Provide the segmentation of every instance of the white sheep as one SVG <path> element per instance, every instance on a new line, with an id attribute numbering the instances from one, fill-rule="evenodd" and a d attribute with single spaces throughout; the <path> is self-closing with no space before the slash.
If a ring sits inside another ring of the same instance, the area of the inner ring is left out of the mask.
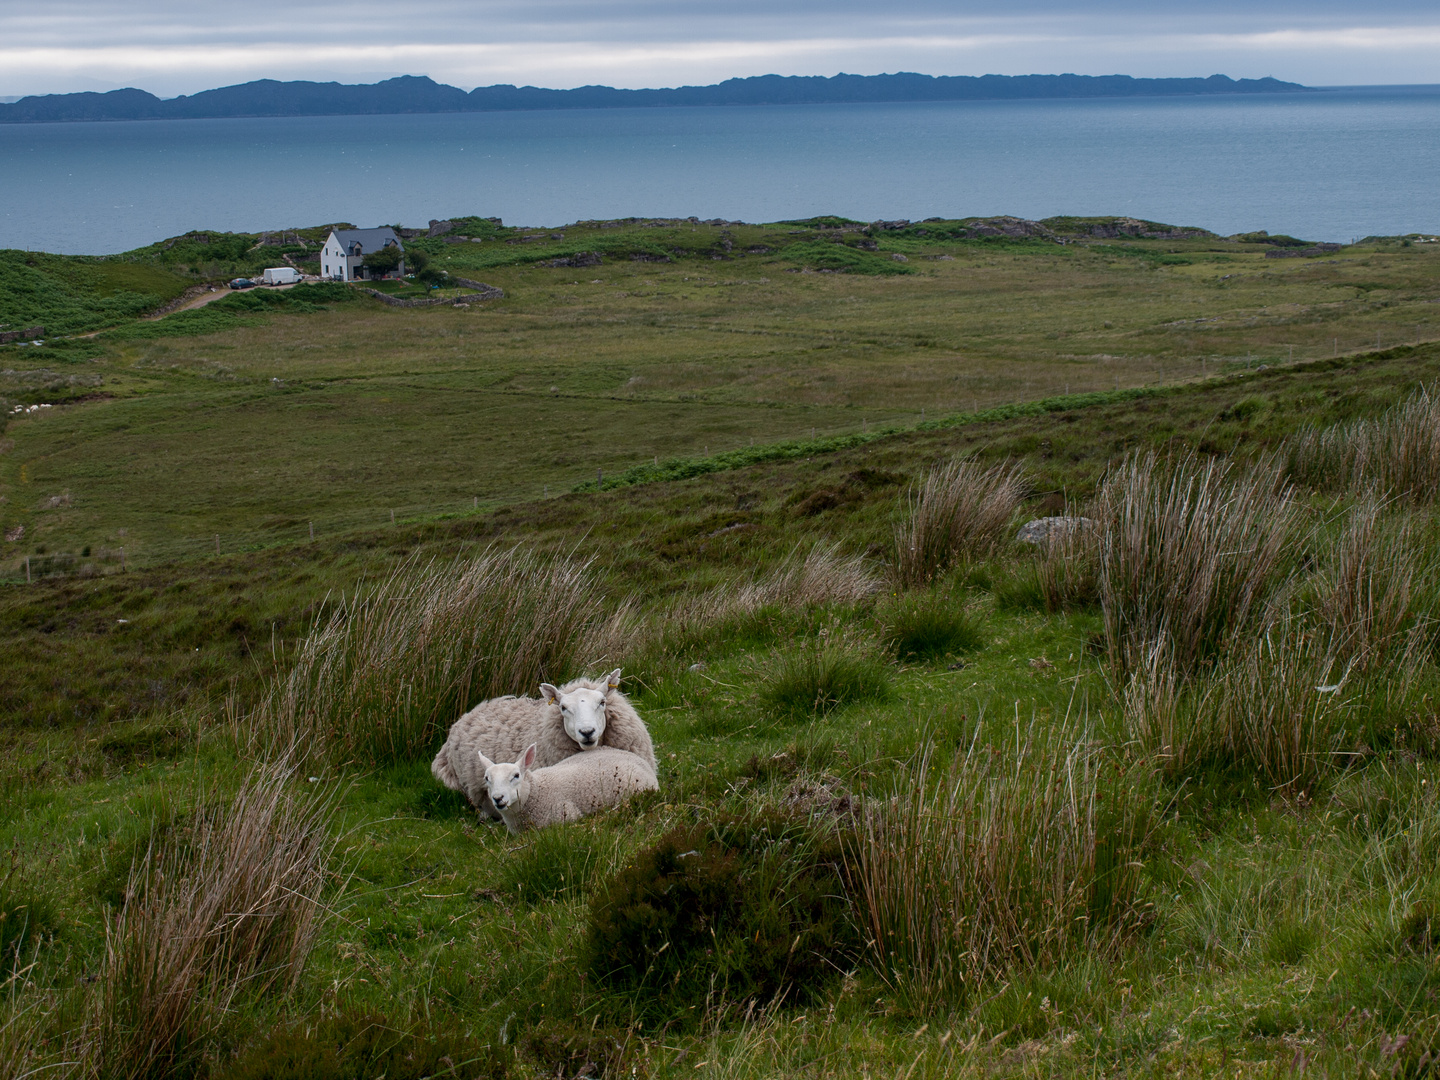
<path id="1" fill-rule="evenodd" d="M 484 773 L 485 790 L 511 833 L 517 834 L 557 823 L 575 821 L 594 811 L 620 803 L 634 793 L 659 789 L 655 768 L 635 754 L 604 746 L 591 752 L 575 754 L 549 767 L 534 768 L 538 748 L 532 743 L 514 763 L 495 763 L 482 754 L 476 754 Z"/>
<path id="2" fill-rule="evenodd" d="M 487 700 L 468 711 L 453 724 L 445 742 L 432 762 L 432 774 L 445 786 L 463 793 L 482 814 L 500 819 L 485 791 L 483 771 L 478 766 L 476 752 L 500 761 L 514 761 L 531 742 L 537 746 L 537 768 L 550 766 L 578 752 L 592 752 L 603 745 L 635 753 L 655 771 L 654 749 L 646 725 L 620 689 L 621 669 L 615 669 L 605 680 L 577 679 L 560 688 L 542 683 L 540 699 L 508 696 Z"/>

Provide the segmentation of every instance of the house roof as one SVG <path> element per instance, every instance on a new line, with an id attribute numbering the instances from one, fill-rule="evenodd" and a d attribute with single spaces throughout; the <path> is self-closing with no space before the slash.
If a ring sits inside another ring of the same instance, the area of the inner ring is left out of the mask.
<path id="1" fill-rule="evenodd" d="M 391 226 L 368 229 L 332 229 L 332 235 L 346 254 L 353 253 L 352 245 L 358 243 L 362 255 L 378 251 L 389 243 L 395 243 L 403 253 L 403 245 Z"/>

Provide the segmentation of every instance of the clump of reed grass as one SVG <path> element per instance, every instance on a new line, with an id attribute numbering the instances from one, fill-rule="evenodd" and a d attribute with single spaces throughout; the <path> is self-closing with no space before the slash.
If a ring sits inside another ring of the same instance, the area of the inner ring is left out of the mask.
<path id="1" fill-rule="evenodd" d="M 868 804 L 853 834 L 852 889 L 875 969 L 910 1007 L 922 1012 L 959 1007 L 983 986 L 1013 972 L 1055 965 L 1078 949 L 1103 949 L 1120 940 L 1139 923 L 1139 853 L 1149 829 L 1150 812 L 1128 776 L 1107 790 L 1101 773 L 1111 768 L 1090 738 L 1065 725 L 1045 730 L 1034 724 L 986 747 L 977 737 L 945 766 L 936 761 L 937 746 L 928 740 L 898 779 L 891 799 Z"/>
<path id="2" fill-rule="evenodd" d="M 1120 695 L 1127 734 L 1162 773 L 1178 779 L 1208 764 L 1253 770 L 1264 776 L 1273 788 L 1293 793 L 1313 791 L 1316 784 L 1340 764 L 1353 697 L 1345 692 L 1345 671 L 1300 624 L 1283 619 L 1254 638 L 1234 645 L 1225 659 L 1198 676 L 1189 676 L 1168 652 L 1168 640 L 1158 638 L 1131 671 Z"/>
<path id="3" fill-rule="evenodd" d="M 1363 678 L 1390 664 L 1419 643 L 1414 640 L 1422 628 L 1416 606 L 1421 600 L 1421 568 L 1415 533 L 1410 521 L 1386 515 L 1381 503 L 1367 498 L 1351 509 L 1327 565 L 1322 568 L 1317 581 L 1317 611 L 1328 633 L 1330 653 Z"/>
<path id="4" fill-rule="evenodd" d="M 999 464 L 986 469 L 974 461 L 954 461 L 928 471 L 907 494 L 902 518 L 895 531 L 895 574 L 901 586 L 910 587 L 926 584 L 958 562 L 987 555 L 1000 545 L 1025 495 L 1026 484 L 1019 464 Z"/>
<path id="5" fill-rule="evenodd" d="M 541 680 L 560 682 L 575 670 L 581 647 L 605 615 L 588 562 L 542 556 L 518 549 L 491 549 L 468 562 L 401 566 L 383 581 L 345 597 L 302 643 L 290 672 L 274 681 L 258 709 L 240 725 L 242 741 L 257 753 L 293 752 L 303 757 L 379 764 L 429 755 L 453 722 L 475 702 L 496 695 L 533 693 Z"/>
<path id="6" fill-rule="evenodd" d="M 227 805 L 202 806 L 194 815 L 187 834 L 150 851 L 132 868 L 125 905 L 107 932 L 106 948 L 89 1021 L 81 1037 L 84 1072 L 101 1077 L 141 1078 L 174 1074 L 193 1063 L 207 1036 L 238 995 L 292 990 L 302 973 L 322 921 L 321 899 L 333 845 L 329 829 L 335 801 L 319 794 L 298 795 L 289 787 L 293 769 L 281 763 L 257 768 Z"/>
<path id="7" fill-rule="evenodd" d="M 1289 474 L 1302 483 L 1321 489 L 1348 491 L 1364 496 L 1377 494 L 1422 503 L 1432 503 L 1440 493 L 1440 397 L 1434 387 L 1426 387 L 1374 419 L 1361 419 L 1324 428 L 1307 428 L 1289 440 L 1284 453 Z"/>
<path id="8" fill-rule="evenodd" d="M 861 641 L 828 627 L 796 649 L 776 654 L 760 673 L 760 700 L 771 712 L 784 718 L 799 719 L 827 714 L 854 703 L 886 700 L 890 693 L 890 678 L 887 666 L 877 658 L 868 642 Z"/>
<path id="9" fill-rule="evenodd" d="M 1257 624 L 1270 600 L 1287 580 L 1296 518 L 1295 502 L 1275 463 L 1263 461 L 1242 474 L 1227 462 L 1189 457 L 1163 463 L 1153 454 L 1131 456 L 1107 476 L 1096 499 L 1102 527 L 1098 550 L 1100 595 L 1107 650 L 1112 668 L 1123 673 L 1140 663 L 1160 638 L 1167 638 L 1170 661 L 1185 672 L 1223 652 L 1234 635 Z"/>

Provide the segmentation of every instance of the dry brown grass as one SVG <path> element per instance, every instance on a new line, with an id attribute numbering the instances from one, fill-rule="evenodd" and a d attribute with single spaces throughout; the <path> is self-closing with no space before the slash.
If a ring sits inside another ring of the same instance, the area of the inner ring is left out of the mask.
<path id="1" fill-rule="evenodd" d="M 200 805 L 187 829 L 150 850 L 131 870 L 125 906 L 107 932 L 106 949 L 87 1025 L 80 1038 L 84 1075 L 128 1080 L 171 1075 L 190 1064 L 207 1036 L 238 995 L 290 990 L 299 979 L 322 922 L 321 898 L 333 845 L 328 829 L 335 802 L 322 794 L 297 795 L 290 785 L 293 770 L 281 764 L 257 768 L 227 805 Z"/>
<path id="2" fill-rule="evenodd" d="M 602 621 L 602 608 L 589 563 L 544 557 L 519 549 L 492 549 L 465 563 L 404 564 L 377 585 L 344 598 L 302 643 L 291 671 L 274 682 L 265 701 L 237 729 L 251 754 L 295 753 L 302 757 L 371 764 L 428 756 L 454 721 L 477 701 L 497 695 L 535 693 L 541 680 L 561 682 L 578 666 L 581 649 Z"/>
<path id="3" fill-rule="evenodd" d="M 854 892 L 875 968 L 912 1007 L 924 1010 L 958 1007 L 984 983 L 1013 970 L 1057 965 L 1077 945 L 1101 947 L 1133 927 L 1139 875 L 1134 858 L 1149 816 L 1138 800 L 1101 796 L 1101 754 L 1088 738 L 1059 726 L 1044 733 L 1034 726 L 989 747 L 973 743 L 944 767 L 936 768 L 934 743 L 926 742 L 888 800 L 868 805 L 856 830 Z"/>
<path id="4" fill-rule="evenodd" d="M 1434 387 L 1427 387 L 1375 419 L 1364 419 L 1320 429 L 1310 428 L 1291 439 L 1287 448 L 1287 463 L 1290 473 L 1300 481 L 1318 488 L 1349 491 L 1365 499 L 1380 495 L 1423 503 L 1433 502 L 1440 493 L 1440 396 Z"/>
<path id="5" fill-rule="evenodd" d="M 821 542 L 803 550 L 797 547 L 772 569 L 678 602 L 662 610 L 646 624 L 637 623 L 635 642 L 642 638 L 680 638 L 706 634 L 775 609 L 802 610 L 826 605 L 856 603 L 876 593 L 883 583 L 865 556 L 844 554 L 838 544 Z"/>
<path id="6" fill-rule="evenodd" d="M 1027 490 L 1019 464 L 998 464 L 987 469 L 972 461 L 954 461 L 928 471 L 907 495 L 904 515 L 895 532 L 895 573 L 902 586 L 925 585 L 960 560 L 988 555 L 1002 542 Z"/>
<path id="7" fill-rule="evenodd" d="M 1149 454 L 1131 456 L 1107 476 L 1096 499 L 1102 530 L 1099 546 L 1099 583 L 1108 655 L 1113 669 L 1124 673 L 1142 662 L 1163 638 L 1171 662 L 1184 671 L 1223 653 L 1234 634 L 1258 623 L 1267 603 L 1286 580 L 1296 517 L 1295 501 L 1273 462 L 1262 461 L 1241 474 L 1227 461 L 1185 458 L 1169 463 Z"/>

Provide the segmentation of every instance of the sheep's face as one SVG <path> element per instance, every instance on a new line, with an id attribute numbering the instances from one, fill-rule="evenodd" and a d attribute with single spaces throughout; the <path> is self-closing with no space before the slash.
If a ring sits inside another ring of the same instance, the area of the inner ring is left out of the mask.
<path id="1" fill-rule="evenodd" d="M 606 726 L 606 694 L 600 691 L 582 688 L 563 694 L 554 687 L 544 683 L 541 688 L 546 700 L 558 703 L 561 711 L 562 721 L 567 736 L 577 743 L 582 751 L 594 749 L 600 745 Z"/>
<path id="2" fill-rule="evenodd" d="M 516 763 L 500 763 L 492 762 L 482 754 L 478 754 L 485 772 L 485 788 L 497 811 L 504 812 L 507 808 L 514 809 L 522 805 L 529 794 L 529 774 L 536 755 L 536 746 L 532 743 Z"/>

